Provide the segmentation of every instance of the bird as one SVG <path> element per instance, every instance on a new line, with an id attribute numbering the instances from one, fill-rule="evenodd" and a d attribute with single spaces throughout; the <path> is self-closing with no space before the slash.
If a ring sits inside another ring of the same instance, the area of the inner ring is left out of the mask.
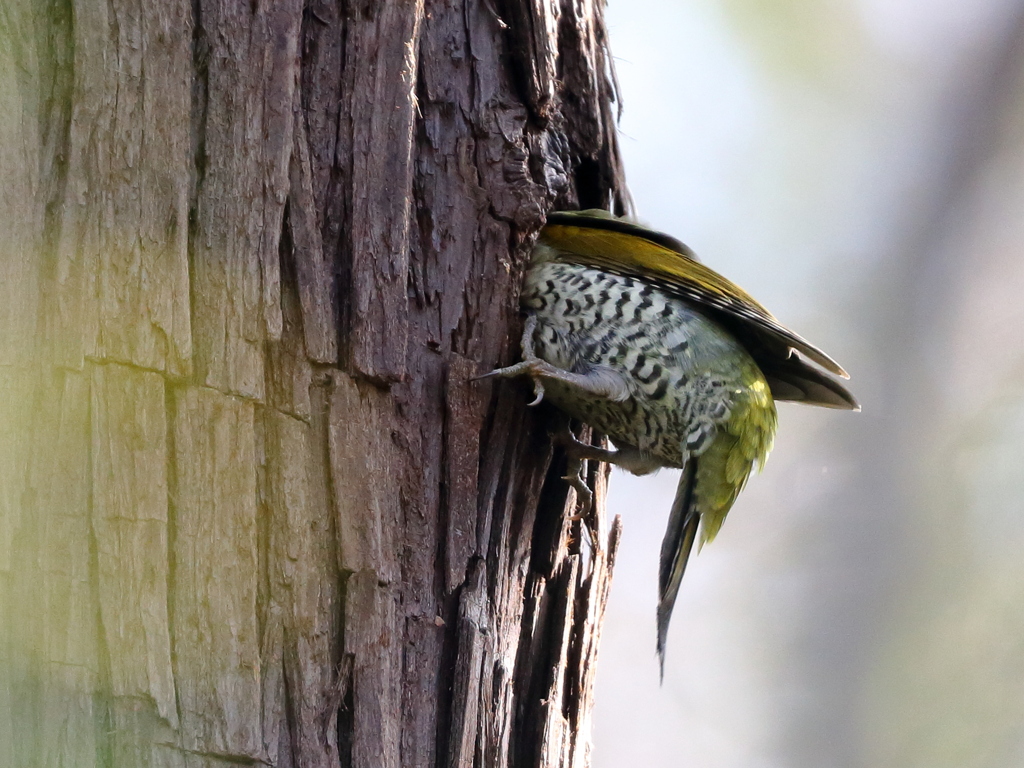
<path id="1" fill-rule="evenodd" d="M 521 341 L 522 361 L 479 377 L 532 378 L 535 405 L 546 398 L 565 414 L 608 436 L 614 450 L 583 444 L 570 433 L 557 436 L 571 462 L 566 478 L 589 504 L 590 495 L 580 473 L 583 460 L 606 461 L 640 476 L 666 467 L 682 469 L 660 552 L 656 648 L 663 680 L 668 629 L 680 584 L 695 543 L 700 547 L 714 539 L 754 467 L 763 467 L 777 431 L 776 401 L 791 401 L 837 409 L 861 410 L 857 400 L 837 378 L 849 379 L 847 372 L 827 354 L 787 328 L 743 289 L 702 263 L 682 241 L 604 210 L 550 212 L 532 250 L 519 301 L 525 316 Z"/>

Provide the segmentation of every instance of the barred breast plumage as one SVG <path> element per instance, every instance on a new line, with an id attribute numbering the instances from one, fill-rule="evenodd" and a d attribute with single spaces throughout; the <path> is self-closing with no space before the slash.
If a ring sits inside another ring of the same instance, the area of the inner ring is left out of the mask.
<path id="1" fill-rule="evenodd" d="M 556 367 L 582 374 L 598 365 L 617 371 L 628 383 L 631 395 L 619 403 L 554 380 L 545 384 L 547 397 L 566 412 L 608 435 L 620 448 L 631 447 L 652 459 L 652 466 L 682 467 L 689 456 L 700 456 L 711 443 L 720 424 L 727 421 L 735 403 L 749 394 L 743 378 L 760 376 L 755 363 L 735 339 L 683 301 L 639 280 L 572 264 L 542 261 L 528 270 L 521 304 L 536 315 L 535 353 Z"/>

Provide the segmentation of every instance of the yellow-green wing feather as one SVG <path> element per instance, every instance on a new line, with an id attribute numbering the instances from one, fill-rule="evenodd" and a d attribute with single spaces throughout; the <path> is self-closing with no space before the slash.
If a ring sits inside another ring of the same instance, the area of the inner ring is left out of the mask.
<path id="1" fill-rule="evenodd" d="M 541 242 L 557 251 L 559 259 L 638 278 L 658 284 L 668 291 L 713 308 L 753 325 L 769 335 L 800 352 L 827 370 L 844 378 L 849 378 L 841 366 L 827 354 L 779 323 L 770 312 L 738 286 L 693 258 L 680 250 L 673 250 L 655 239 L 661 233 L 651 233 L 652 237 L 645 237 L 635 232 L 645 230 L 637 225 L 627 225 L 633 232 L 611 224 L 617 220 L 580 213 L 549 214 L 549 222 L 541 234 Z"/>
<path id="2" fill-rule="evenodd" d="M 753 380 L 748 389 L 749 395 L 734 404 L 728 420 L 710 446 L 698 459 L 695 493 L 697 507 L 701 517 L 701 530 L 700 545 L 712 541 L 720 529 L 728 512 L 745 484 L 754 466 L 763 466 L 772 447 L 777 423 L 777 412 L 767 385 L 759 373 L 749 372 Z"/>

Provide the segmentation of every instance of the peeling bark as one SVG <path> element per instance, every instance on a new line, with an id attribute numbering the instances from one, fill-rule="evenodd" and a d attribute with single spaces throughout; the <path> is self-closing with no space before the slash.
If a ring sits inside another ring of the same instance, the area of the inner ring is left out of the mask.
<path id="1" fill-rule="evenodd" d="M 603 472 L 591 468 L 599 520 L 594 547 L 571 515 L 575 502 L 561 478 L 565 462 L 547 438 L 550 411 L 526 409 L 522 387 L 471 378 L 516 356 L 518 286 L 532 239 L 552 207 L 626 206 L 614 132 L 609 60 L 599 3 L 448 0 L 291 0 L 279 3 L 12 0 L 0 14 L 0 158 L 5 216 L 0 219 L 0 742 L 0 765 L 210 766 L 234 763 L 286 766 L 586 766 L 589 762 L 589 718 L 597 643 L 619 532 L 603 520 Z"/>

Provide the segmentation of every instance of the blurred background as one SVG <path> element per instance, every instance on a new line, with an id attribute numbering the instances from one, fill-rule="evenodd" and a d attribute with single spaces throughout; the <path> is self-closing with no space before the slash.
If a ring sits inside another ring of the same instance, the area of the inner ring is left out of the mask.
<path id="1" fill-rule="evenodd" d="M 674 614 L 664 684 L 660 686 L 654 647 L 658 549 L 677 479 L 672 471 L 643 479 L 616 472 L 607 506 L 626 523 L 601 647 L 594 732 L 596 768 L 686 766 L 705 768 L 1001 768 L 1024 765 L 1024 2 L 1003 0 L 608 0 L 607 17 L 624 104 L 620 139 L 639 219 L 684 239 L 709 264 L 749 290 L 787 324 L 838 359 L 852 374 L 850 385 L 864 406 L 860 415 L 782 404 L 777 444 L 763 474 L 753 477 L 718 538 L 690 564 Z"/>

